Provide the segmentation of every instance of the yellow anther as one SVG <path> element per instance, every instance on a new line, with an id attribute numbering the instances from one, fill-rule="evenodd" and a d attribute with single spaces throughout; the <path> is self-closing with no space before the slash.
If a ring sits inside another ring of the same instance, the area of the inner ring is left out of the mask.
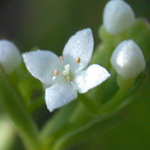
<path id="1" fill-rule="evenodd" d="M 69 76 L 67 76 L 66 79 L 68 82 L 71 82 L 71 77 Z"/>
<path id="2" fill-rule="evenodd" d="M 59 70 L 55 70 L 54 73 L 55 76 L 59 76 L 60 75 L 60 71 Z"/>
<path id="3" fill-rule="evenodd" d="M 81 60 L 79 56 L 76 60 L 76 63 L 79 64 Z"/>
<path id="4" fill-rule="evenodd" d="M 60 56 L 59 58 L 61 62 L 64 62 L 64 60 L 63 56 Z"/>

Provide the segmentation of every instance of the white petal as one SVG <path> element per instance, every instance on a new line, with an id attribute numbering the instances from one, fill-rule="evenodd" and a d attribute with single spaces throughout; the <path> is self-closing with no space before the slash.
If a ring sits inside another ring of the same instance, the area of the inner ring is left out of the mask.
<path id="1" fill-rule="evenodd" d="M 21 63 L 21 56 L 19 51 L 17 47 L 11 42 L 7 40 L 0 40 L 0 63 L 6 72 L 7 73 L 9 74 L 10 73 Z"/>
<path id="2" fill-rule="evenodd" d="M 67 83 L 63 83 L 59 84 L 57 83 L 53 85 L 45 90 L 45 97 L 46 105 L 49 111 L 52 112 L 53 110 L 63 106 L 64 105 L 65 105 L 71 101 L 77 98 L 77 93 L 76 91 L 71 84 Z"/>
<path id="3" fill-rule="evenodd" d="M 121 0 L 110 0 L 105 7 L 104 12 L 103 18 L 104 24 L 105 29 L 111 34 L 117 34 L 126 30 L 132 26 L 135 20 L 135 16 L 133 11 L 132 9 L 125 1 Z"/>
<path id="4" fill-rule="evenodd" d="M 111 63 L 114 68 L 118 74 L 124 78 L 124 79 L 128 79 L 134 77 L 135 77 L 144 70 L 146 64 L 145 63 L 145 59 L 143 54 L 139 46 L 132 40 L 126 40 L 122 42 L 116 47 L 116 48 L 113 53 L 111 59 Z"/>
<path id="5" fill-rule="evenodd" d="M 70 38 L 64 48 L 63 52 L 63 56 L 66 62 L 72 65 L 70 66 L 74 66 L 76 67 L 80 70 L 86 67 L 88 64 L 91 58 L 93 52 L 93 48 L 94 44 L 93 36 L 92 32 L 90 28 L 88 28 L 77 32 L 77 33 Z M 76 61 L 79 56 L 80 58 L 80 63 L 76 64 Z"/>
<path id="6" fill-rule="evenodd" d="M 51 84 L 52 80 L 52 78 L 54 75 L 54 70 L 59 69 L 60 65 L 60 62 L 58 56 L 56 55 L 52 52 L 50 51 L 39 50 L 35 51 L 29 52 L 23 54 L 23 58 L 26 66 L 28 70 L 34 77 L 38 79 L 42 82 L 46 84 Z"/>
<path id="7" fill-rule="evenodd" d="M 76 76 L 74 81 L 76 86 L 77 86 L 77 88 L 80 93 L 84 93 L 100 84 L 105 81 L 109 76 L 110 78 L 110 75 L 108 71 L 103 67 L 99 65 L 95 64 L 92 65 L 87 68 L 87 69 L 82 71 Z"/>

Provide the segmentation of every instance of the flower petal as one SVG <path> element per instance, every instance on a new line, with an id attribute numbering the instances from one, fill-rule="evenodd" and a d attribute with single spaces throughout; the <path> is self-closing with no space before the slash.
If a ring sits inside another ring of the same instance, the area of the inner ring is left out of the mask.
<path id="1" fill-rule="evenodd" d="M 65 83 L 63 83 L 59 84 L 57 83 L 53 85 L 45 90 L 45 97 L 46 105 L 49 111 L 52 112 L 53 110 L 58 108 L 64 105 L 65 105 L 71 101 L 77 98 L 77 93 L 76 91 L 71 84 Z"/>
<path id="2" fill-rule="evenodd" d="M 60 62 L 58 56 L 53 53 L 54 52 L 48 51 L 36 50 L 38 51 L 28 52 L 23 54 L 23 58 L 26 66 L 28 70 L 32 75 L 33 76 L 38 79 L 42 82 L 46 84 L 51 84 L 53 75 L 54 75 L 54 71 L 55 69 L 59 69 L 60 65 Z"/>
<path id="3" fill-rule="evenodd" d="M 76 85 L 79 92 L 80 93 L 84 93 L 98 85 L 105 81 L 109 76 L 110 78 L 110 75 L 108 71 L 103 67 L 99 65 L 95 64 L 92 65 L 87 68 L 87 69 L 80 72 L 79 73 L 75 78 L 74 83 L 75 81 L 75 85 Z"/>
<path id="4" fill-rule="evenodd" d="M 90 28 L 88 28 L 77 32 L 77 33 L 70 38 L 64 48 L 63 52 L 63 56 L 66 61 L 68 61 L 67 63 L 71 64 L 71 66 L 78 66 L 76 67 L 80 70 L 86 67 L 88 64 L 91 58 L 93 52 L 93 48 L 94 44 L 93 36 L 92 32 Z M 81 62 L 77 63 L 76 62 L 79 57 L 80 57 L 80 61 Z"/>

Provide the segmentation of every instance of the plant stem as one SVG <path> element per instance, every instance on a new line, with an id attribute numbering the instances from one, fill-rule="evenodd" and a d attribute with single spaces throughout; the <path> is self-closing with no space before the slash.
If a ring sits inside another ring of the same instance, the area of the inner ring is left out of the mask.
<path id="1" fill-rule="evenodd" d="M 137 95 L 141 94 L 141 90 L 146 83 L 146 79 L 141 80 L 143 81 L 138 81 L 131 89 L 132 92 L 128 94 L 127 94 L 129 89 L 131 86 L 130 82 L 129 85 L 127 82 L 126 86 L 125 86 L 119 90 L 115 96 L 103 105 L 101 106 L 100 110 L 99 115 L 92 120 L 87 122 L 86 121 L 81 123 L 75 123 L 78 121 L 75 119 L 78 119 L 80 114 L 75 117 L 73 116 L 74 118 L 70 125 L 69 124 L 70 128 L 68 129 L 66 129 L 66 131 L 63 129 L 59 131 L 60 132 L 55 135 L 55 139 L 51 145 L 53 150 L 62 149 L 68 145 L 69 145 L 72 140 L 71 138 L 76 136 L 76 135 L 80 134 L 91 127 L 92 126 L 101 121 L 108 118 L 109 117 L 120 110 L 123 106 L 124 107 L 130 102 L 137 97 Z"/>
<path id="2" fill-rule="evenodd" d="M 40 98 L 36 100 L 36 101 L 31 103 L 29 109 L 30 113 L 32 113 L 43 105 L 44 105 L 45 102 L 43 97 L 40 97 Z"/>
<path id="3" fill-rule="evenodd" d="M 34 123 L 25 106 L 21 97 L 16 91 L 10 83 L 6 75 L 0 66 L 0 101 L 8 114 L 13 121 L 17 128 L 22 138 L 25 145 L 28 150 L 38 150 L 39 148 L 38 132 L 36 124 Z"/>

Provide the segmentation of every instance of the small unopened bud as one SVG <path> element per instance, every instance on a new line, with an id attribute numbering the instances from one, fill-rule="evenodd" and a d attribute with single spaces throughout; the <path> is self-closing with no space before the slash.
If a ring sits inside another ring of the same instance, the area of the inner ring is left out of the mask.
<path id="1" fill-rule="evenodd" d="M 132 26 L 135 20 L 135 16 L 133 11 L 131 7 L 125 2 L 122 0 L 112 0 L 108 2 L 105 7 L 103 17 L 104 26 L 107 32 L 111 34 L 117 34 L 126 30 Z"/>
<path id="2" fill-rule="evenodd" d="M 143 54 L 139 46 L 132 40 L 128 40 L 121 42 L 116 48 L 113 53 L 111 59 L 111 63 L 113 67 L 116 71 L 122 78 L 126 80 L 132 78 L 136 77 L 139 74 L 144 70 L 146 64 L 145 63 L 144 55 Z"/>
<path id="3" fill-rule="evenodd" d="M 6 73 L 8 73 L 8 74 L 15 70 L 17 66 L 21 63 L 21 56 L 19 51 L 17 47 L 11 42 L 7 40 L 0 40 L 0 65 L 2 66 Z"/>

